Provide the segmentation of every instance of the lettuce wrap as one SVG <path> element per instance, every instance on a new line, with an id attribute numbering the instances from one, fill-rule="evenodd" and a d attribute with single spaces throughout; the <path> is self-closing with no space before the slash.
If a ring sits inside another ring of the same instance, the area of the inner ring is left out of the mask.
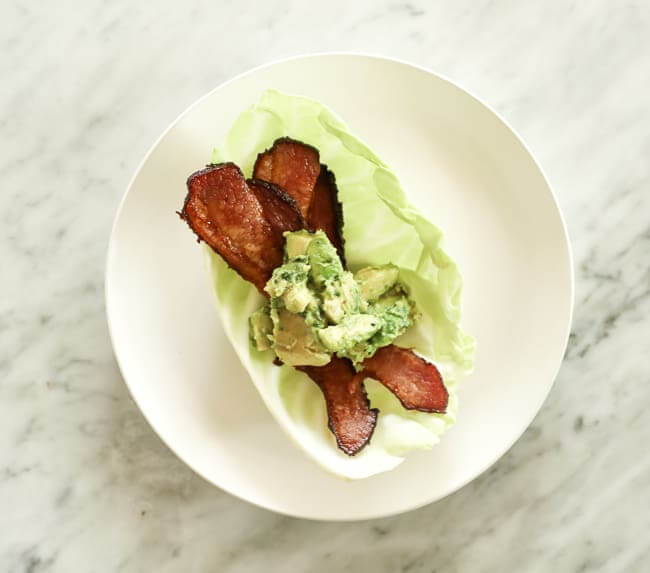
<path id="1" fill-rule="evenodd" d="M 404 409 L 396 397 L 376 380 L 366 379 L 365 386 L 371 405 L 380 410 L 375 431 L 369 444 L 355 456 L 348 456 L 338 449 L 333 435 L 329 429 L 324 399 L 318 387 L 304 374 L 287 365 L 274 366 L 272 350 L 259 352 L 250 343 L 248 317 L 265 302 L 257 289 L 228 267 L 219 255 L 205 246 L 216 297 L 216 304 L 225 332 L 265 403 L 278 423 L 306 454 L 331 473 L 350 479 L 359 479 L 392 469 L 402 462 L 409 451 L 431 448 L 455 421 L 458 407 L 456 390 L 460 377 L 472 368 L 475 341 L 460 328 L 462 280 L 456 265 L 441 248 L 442 233 L 409 203 L 395 173 L 362 142 L 352 134 L 342 120 L 323 105 L 310 99 L 268 90 L 262 94 L 260 101 L 238 117 L 222 145 L 213 151 L 212 162 L 235 161 L 249 178 L 258 153 L 270 147 L 276 138 L 287 136 L 311 145 L 319 150 L 321 160 L 335 175 L 343 208 L 345 249 L 348 266 L 353 271 L 365 266 L 392 263 L 400 267 L 400 281 L 406 285 L 422 316 L 419 321 L 394 342 L 399 346 L 412 348 L 439 368 L 449 393 L 449 402 L 446 414 L 433 414 Z"/>

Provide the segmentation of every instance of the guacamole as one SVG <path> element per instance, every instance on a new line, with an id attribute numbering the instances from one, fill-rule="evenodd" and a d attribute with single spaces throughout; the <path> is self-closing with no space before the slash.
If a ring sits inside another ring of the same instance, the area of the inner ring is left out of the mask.
<path id="1" fill-rule="evenodd" d="M 329 362 L 332 354 L 350 359 L 357 368 L 380 347 L 390 344 L 410 326 L 416 318 L 415 307 L 399 279 L 399 269 L 393 265 L 368 266 L 353 273 L 344 269 L 335 248 L 321 230 L 313 233 L 304 230 L 285 233 L 285 263 L 276 269 L 264 288 L 271 298 L 266 305 L 254 312 L 249 319 L 251 343 L 259 350 L 273 349 L 278 358 L 285 364 L 322 366 Z"/>

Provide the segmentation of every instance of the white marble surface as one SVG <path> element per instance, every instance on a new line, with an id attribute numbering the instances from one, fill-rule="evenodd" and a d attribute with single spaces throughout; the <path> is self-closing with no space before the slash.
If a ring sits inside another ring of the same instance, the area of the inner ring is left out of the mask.
<path id="1" fill-rule="evenodd" d="M 472 1 L 454 2 L 263 2 L 113 2 L 41 3 L 6 0 L 0 4 L 0 277 L 0 570 L 9 572 L 74 571 L 371 571 L 375 572 L 556 571 L 647 571 L 650 554 L 650 377 L 648 363 L 650 345 L 650 3 L 646 2 Z M 159 441 L 132 402 L 113 359 L 104 316 L 103 269 L 110 223 L 128 180 L 151 143 L 181 110 L 218 83 L 255 65 L 291 54 L 327 50 L 355 50 L 398 56 L 448 74 L 497 108 L 522 134 L 546 170 L 567 218 L 575 255 L 577 287 L 575 320 L 567 357 L 551 395 L 532 426 L 506 456 L 482 477 L 442 502 L 402 516 L 362 523 L 332 524 L 301 521 L 274 515 L 228 496 L 195 476 Z"/>

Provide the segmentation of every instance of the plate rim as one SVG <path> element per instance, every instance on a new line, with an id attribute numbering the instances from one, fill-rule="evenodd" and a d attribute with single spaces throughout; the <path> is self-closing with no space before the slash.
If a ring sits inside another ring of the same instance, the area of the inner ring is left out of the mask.
<path id="1" fill-rule="evenodd" d="M 520 439 L 539 413 L 552 389 L 563 364 L 572 326 L 575 303 L 575 273 L 573 253 L 567 224 L 556 194 L 545 171 L 519 132 L 494 108 L 459 82 L 430 68 L 401 58 L 360 51 L 320 51 L 299 54 L 273 60 L 245 70 L 222 82 L 195 100 L 171 121 L 151 145 L 134 171 L 120 199 L 112 222 L 105 259 L 104 272 L 104 304 L 110 342 L 119 371 L 130 395 L 146 422 L 164 445 L 193 472 L 205 481 L 238 499 L 257 507 L 285 516 L 313 521 L 336 522 L 355 522 L 394 516 L 416 510 L 441 500 L 458 491 L 479 477 L 502 458 Z M 568 264 L 569 282 L 569 308 L 561 352 L 548 388 L 535 407 L 532 417 L 514 434 L 514 438 L 504 445 L 496 456 L 475 474 L 438 494 L 393 511 L 367 511 L 360 517 L 320 517 L 300 512 L 294 512 L 256 500 L 246 498 L 230 488 L 216 483 L 199 470 L 161 436 L 150 420 L 136 397 L 122 366 L 115 342 L 115 337 L 109 310 L 110 302 L 109 271 L 115 257 L 115 239 L 117 227 L 128 196 L 136 179 L 149 158 L 169 132 L 188 114 L 204 100 L 230 84 L 264 69 L 297 60 L 331 57 L 358 57 L 398 64 L 429 74 L 463 92 L 496 117 L 514 136 L 532 161 L 550 194 L 556 212 L 560 220 Z"/>

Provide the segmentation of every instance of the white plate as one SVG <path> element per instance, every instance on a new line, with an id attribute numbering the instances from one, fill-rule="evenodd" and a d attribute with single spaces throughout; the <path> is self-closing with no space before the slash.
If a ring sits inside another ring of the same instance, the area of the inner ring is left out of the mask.
<path id="1" fill-rule="evenodd" d="M 349 520 L 384 516 L 412 509 L 442 498 L 473 479 L 501 457 L 528 426 L 546 398 L 562 360 L 570 326 L 573 298 L 573 270 L 567 234 L 558 206 L 540 168 L 517 135 L 493 111 L 454 84 L 426 70 L 393 60 L 359 55 L 333 54 L 295 58 L 255 69 L 217 88 L 185 111 L 154 145 L 132 180 L 117 215 L 110 242 L 106 279 L 106 304 L 112 340 L 120 368 L 134 398 L 154 429 L 176 454 L 205 479 L 247 501 L 288 515 L 327 520 Z M 222 331 L 214 306 L 201 250 L 175 212 L 182 206 L 187 175 L 209 161 L 212 148 L 221 141 L 235 117 L 269 87 L 315 98 L 330 107 L 397 172 L 409 196 L 446 234 L 446 249 L 456 260 L 465 280 L 463 325 L 477 339 L 476 372 L 461 385 L 459 421 L 432 451 L 412 454 L 397 470 L 352 483 L 329 475 L 299 451 L 271 418 Z"/>

